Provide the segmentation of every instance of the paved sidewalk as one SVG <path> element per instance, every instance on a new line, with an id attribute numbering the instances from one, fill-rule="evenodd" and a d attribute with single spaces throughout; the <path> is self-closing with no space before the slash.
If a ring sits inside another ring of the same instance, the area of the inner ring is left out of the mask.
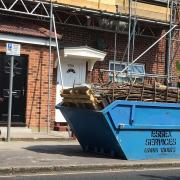
<path id="1" fill-rule="evenodd" d="M 72 138 L 68 132 L 50 131 L 49 133 L 45 132 L 34 132 L 29 129 L 25 127 L 12 127 L 10 133 L 11 141 L 52 141 L 50 140 L 57 141 L 67 141 L 72 139 Z M 0 135 L 0 141 L 5 141 L 7 137 L 7 128 L 5 127 L 0 127 L 1 134 Z"/>
<path id="2" fill-rule="evenodd" d="M 22 173 L 20 174 L 33 173 L 43 173 L 58 172 L 58 173 L 70 171 L 86 171 L 103 170 L 128 169 L 151 168 L 161 168 L 165 167 L 167 168 L 176 167 L 180 167 L 180 159 L 157 160 L 135 161 L 130 161 L 115 159 L 108 157 L 91 153 L 83 152 L 80 146 L 77 141 L 44 141 L 23 142 L 17 141 L 8 142 L 0 142 L 0 175 L 9 174 L 15 174 Z"/>

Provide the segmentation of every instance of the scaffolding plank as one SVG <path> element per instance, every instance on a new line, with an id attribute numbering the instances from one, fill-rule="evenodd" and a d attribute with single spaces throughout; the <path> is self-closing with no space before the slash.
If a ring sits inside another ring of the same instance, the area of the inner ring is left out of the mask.
<path id="1" fill-rule="evenodd" d="M 104 0 L 98 1 L 100 0 L 75 0 L 77 1 L 71 0 L 54 0 L 54 2 L 59 3 L 75 6 L 78 6 L 84 8 L 84 7 L 97 10 L 105 11 L 113 13 L 116 13 L 117 8 L 116 8 L 118 5 L 118 9 L 120 13 L 128 15 L 129 13 L 128 0 Z M 133 15 L 137 15 L 138 17 L 162 21 L 167 22 L 169 21 L 170 9 L 171 8 L 164 7 L 159 5 L 155 5 L 139 2 L 134 2 L 133 0 L 132 5 L 132 13 Z"/>

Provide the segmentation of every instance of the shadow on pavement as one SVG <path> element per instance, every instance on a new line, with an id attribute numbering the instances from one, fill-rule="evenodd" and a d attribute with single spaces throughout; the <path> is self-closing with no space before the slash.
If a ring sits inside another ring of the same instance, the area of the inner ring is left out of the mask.
<path id="1" fill-rule="evenodd" d="M 35 146 L 31 146 L 24 148 L 24 149 L 35 152 L 39 153 L 54 154 L 59 154 L 67 156 L 76 156 L 87 157 L 104 158 L 111 158 L 112 160 L 112 157 L 104 156 L 106 155 L 99 154 L 92 152 L 87 152 L 82 149 L 80 145 L 33 145 Z"/>

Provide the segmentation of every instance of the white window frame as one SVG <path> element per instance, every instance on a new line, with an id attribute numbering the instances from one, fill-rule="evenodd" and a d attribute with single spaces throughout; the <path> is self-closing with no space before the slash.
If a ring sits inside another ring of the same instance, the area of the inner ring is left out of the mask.
<path id="1" fill-rule="evenodd" d="M 143 73 L 135 73 L 137 74 L 130 72 L 128 72 L 128 68 L 124 73 L 120 73 L 115 77 L 115 81 L 118 82 L 120 81 L 118 79 L 122 78 L 120 79 L 122 79 L 121 82 L 127 82 L 127 78 L 129 78 L 129 82 L 130 80 L 135 81 L 133 80 L 137 81 L 142 82 L 144 81 L 145 71 L 145 65 L 141 63 L 135 63 L 131 65 L 132 67 L 137 66 L 141 66 L 143 70 Z M 127 63 L 126 62 L 122 63 L 117 61 L 113 62 L 115 61 L 110 61 L 109 64 L 109 70 L 111 71 L 113 71 L 109 73 L 109 79 L 111 80 L 113 76 L 113 72 L 114 70 L 113 69 L 115 68 L 111 69 L 112 64 L 113 66 L 115 62 L 115 65 L 119 64 L 120 65 L 124 65 L 124 68 L 122 70 L 127 66 Z M 121 71 L 114 71 L 117 72 L 117 73 Z"/>

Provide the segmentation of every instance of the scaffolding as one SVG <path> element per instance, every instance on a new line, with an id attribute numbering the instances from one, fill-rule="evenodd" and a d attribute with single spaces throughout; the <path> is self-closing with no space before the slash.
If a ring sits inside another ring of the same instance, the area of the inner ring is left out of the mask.
<path id="1" fill-rule="evenodd" d="M 0 11 L 12 13 L 16 13 L 26 15 L 38 17 L 50 18 L 50 13 L 51 11 L 49 9 L 51 3 L 43 1 L 35 0 L 34 1 L 30 0 L 0 0 Z M 21 6 L 21 8 L 17 8 L 17 7 Z"/>
<path id="2" fill-rule="evenodd" d="M 95 30 L 111 32 L 123 33 L 128 34 L 122 29 L 118 29 L 118 31 L 117 32 L 116 28 L 112 29 L 109 28 L 105 29 L 104 27 L 96 26 L 92 23 L 89 27 L 88 21 L 88 17 L 90 17 L 92 21 L 96 21 L 97 17 L 102 16 L 102 19 L 106 19 L 110 21 L 110 23 L 116 19 L 117 19 L 128 24 L 129 16 L 121 14 L 122 13 L 116 12 L 118 13 L 113 13 L 103 12 L 99 10 L 95 10 L 83 8 L 79 8 L 77 7 L 60 4 L 53 2 L 53 13 L 55 17 L 56 21 L 56 23 L 62 25 L 73 26 Z M 8 16 L 12 15 L 14 16 L 21 17 L 28 18 L 32 17 L 39 20 L 44 21 L 49 21 L 51 8 L 51 3 L 47 1 L 39 0 L 5 0 L 0 0 L 0 11 L 2 15 L 6 15 Z M 138 20 L 138 22 L 147 23 L 151 23 L 155 24 L 159 26 L 169 26 L 168 22 L 159 21 L 151 19 L 149 19 L 138 17 L 131 16 L 132 21 L 133 20 Z M 136 35 L 142 36 L 146 36 L 147 35 L 143 34 L 143 29 L 139 26 L 137 33 L 136 31 Z M 75 23 L 71 23 L 73 19 L 75 19 Z M 84 24 L 84 22 L 86 18 L 86 22 Z M 62 18 L 62 16 L 64 17 L 66 18 Z M 81 17 L 84 16 L 83 18 Z"/>
<path id="3" fill-rule="evenodd" d="M 172 66 L 171 68 L 170 63 L 172 60 L 172 54 L 173 50 L 172 46 L 173 42 L 172 38 L 174 33 L 174 30 L 177 29 L 178 25 L 177 24 L 177 8 L 179 8 L 178 0 L 168 0 L 167 4 L 167 8 L 170 8 L 170 13 L 169 30 L 163 35 L 145 51 L 135 59 L 131 62 L 133 63 L 128 64 L 128 66 L 124 68 L 121 72 L 122 74 L 126 69 L 127 71 L 128 67 L 135 63 L 135 62 L 147 52 L 153 47 L 163 38 L 167 36 L 168 36 L 167 41 L 166 47 L 167 51 L 166 60 L 166 71 L 167 83 L 166 81 L 167 87 L 171 82 L 171 77 Z M 132 31 L 133 36 L 135 32 Z M 130 34 L 129 37 L 131 36 Z M 130 43 L 129 41 L 128 44 Z M 129 44 L 128 47 L 130 46 Z M 130 1 L 132 0 L 128 0 Z"/>
<path id="4" fill-rule="evenodd" d="M 136 11 L 132 11 L 132 1 L 136 4 L 137 0 L 128 0 L 129 15 L 124 15 L 118 12 L 114 13 L 104 12 L 97 10 L 82 8 L 75 7 L 49 1 L 39 0 L 0 0 L 0 15 L 13 16 L 24 18 L 29 19 L 37 19 L 41 21 L 49 22 L 49 29 L 50 33 L 49 38 L 50 45 L 49 46 L 49 64 L 48 69 L 49 73 L 48 78 L 48 106 L 47 127 L 48 134 L 49 132 L 51 115 L 51 74 L 52 58 L 51 60 L 52 49 L 51 45 L 52 41 L 52 32 L 55 32 L 55 37 L 59 68 L 61 79 L 61 84 L 63 88 L 63 80 L 61 67 L 61 63 L 59 51 L 58 41 L 56 33 L 56 24 L 78 27 L 96 30 L 110 32 L 114 32 L 114 61 L 113 80 L 115 83 L 115 76 L 124 72 L 129 69 L 129 67 L 137 61 L 147 52 L 159 42 L 159 41 L 167 36 L 166 41 L 167 39 L 166 68 L 166 75 L 152 74 L 146 74 L 146 76 L 152 77 L 163 78 L 167 79 L 167 85 L 170 84 L 172 76 L 171 71 L 171 62 L 176 55 L 172 53 L 173 47 L 173 43 L 177 40 L 173 39 L 174 32 L 175 34 L 178 26 L 176 21 L 177 19 L 177 8 L 179 8 L 179 4 L 178 0 L 167 0 L 167 9 L 170 8 L 170 22 L 164 22 L 151 19 L 141 18 L 136 16 Z M 118 34 L 128 34 L 128 39 L 127 46 L 124 53 L 123 57 L 121 61 L 124 61 L 127 52 L 127 66 L 123 70 L 119 72 L 115 72 L 115 62 L 117 58 L 117 38 Z M 155 42 L 141 54 L 136 58 L 134 60 L 134 56 L 135 40 L 136 36 L 141 36 L 149 38 L 154 38 Z M 93 24 L 89 25 L 88 20 L 88 16 L 93 20 L 100 16 L 103 18 L 107 18 L 115 22 L 116 25 L 114 29 L 105 29 L 99 26 L 98 27 Z M 169 30 L 160 37 L 157 37 L 155 32 L 147 24 L 155 24 L 159 26 L 162 26 Z M 125 22 L 128 27 L 128 31 L 118 28 L 118 24 L 119 20 Z M 143 23 L 150 29 L 151 35 L 145 33 Z M 76 23 L 73 24 L 69 21 L 72 17 L 76 19 Z M 83 19 L 78 16 L 82 16 L 87 20 L 85 24 Z M 61 15 L 65 14 L 66 18 L 62 19 Z M 108 70 L 101 70 L 106 72 Z"/>
<path id="5" fill-rule="evenodd" d="M 177 31 L 179 32 L 179 29 L 177 29 L 178 25 L 177 24 L 177 11 L 179 7 L 179 4 L 177 0 L 168 0 L 167 4 L 167 8 L 170 8 L 170 15 L 169 20 L 170 18 L 169 25 L 169 29 L 149 47 L 136 58 L 134 60 L 134 41 L 137 34 L 136 33 L 136 25 L 138 20 L 135 12 L 133 16 L 132 13 L 132 0 L 129 0 L 129 22 L 128 39 L 127 46 L 124 52 L 123 58 L 122 58 L 121 62 L 123 62 L 127 52 L 127 64 L 125 68 L 120 71 L 116 71 L 116 75 L 115 74 L 115 66 L 114 64 L 114 69 L 113 71 L 107 71 L 113 73 L 115 77 L 116 76 L 123 74 L 126 70 L 126 76 L 131 78 L 132 74 L 128 72 L 129 68 L 135 63 L 145 54 L 151 49 L 160 41 L 164 38 L 166 38 L 166 54 L 165 67 L 166 65 L 165 71 L 165 75 L 161 75 L 155 74 L 151 75 L 147 74 L 143 75 L 146 77 L 151 77 L 162 78 L 166 79 L 166 84 L 168 87 L 171 83 L 171 78 L 173 78 L 172 73 L 172 63 L 171 63 L 175 55 L 173 55 L 173 42 L 177 40 L 173 38 L 174 32 Z M 116 47 L 116 41 L 115 44 L 115 48 L 114 52 L 116 53 L 117 52 Z M 130 60 L 130 52 L 132 52 L 132 57 L 130 62 Z M 105 70 L 101 69 L 101 72 L 106 71 L 104 72 L 108 72 Z M 179 76 L 174 76 L 174 78 L 179 78 Z M 134 21 L 133 26 L 132 28 L 132 21 Z M 143 76 L 141 75 L 135 74 L 137 75 L 135 76 Z M 133 39 L 131 44 L 131 42 L 132 37 Z M 132 44 L 132 49 L 131 51 L 131 46 Z M 114 84 L 114 79 L 113 82 Z M 114 62 L 115 63 L 115 59 Z"/>

